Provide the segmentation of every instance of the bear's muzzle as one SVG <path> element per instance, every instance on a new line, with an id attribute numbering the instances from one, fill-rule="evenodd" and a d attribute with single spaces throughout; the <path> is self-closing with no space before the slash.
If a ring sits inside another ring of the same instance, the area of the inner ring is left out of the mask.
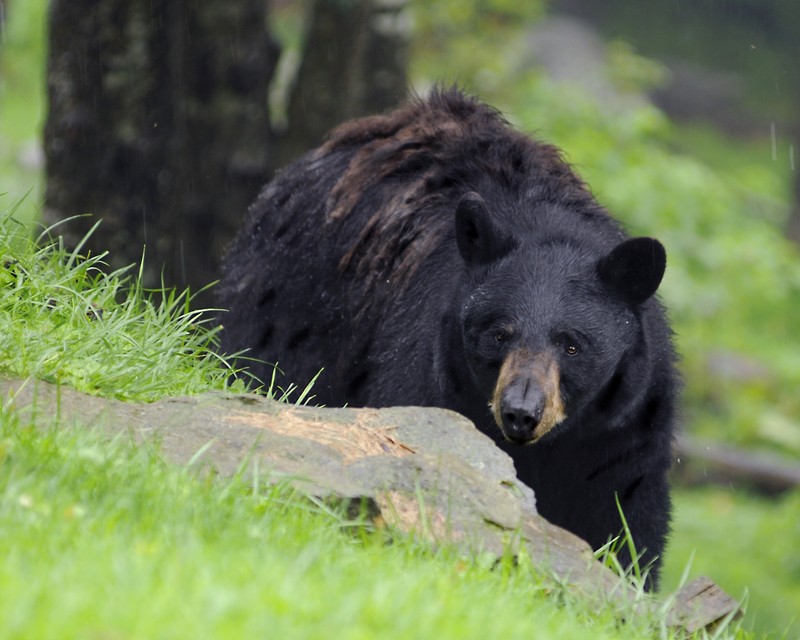
<path id="1" fill-rule="evenodd" d="M 508 441 L 519 444 L 533 444 L 566 418 L 560 391 L 560 380 L 558 364 L 552 353 L 546 352 L 534 353 L 524 347 L 509 353 L 502 364 L 490 406 L 497 424 Z"/>

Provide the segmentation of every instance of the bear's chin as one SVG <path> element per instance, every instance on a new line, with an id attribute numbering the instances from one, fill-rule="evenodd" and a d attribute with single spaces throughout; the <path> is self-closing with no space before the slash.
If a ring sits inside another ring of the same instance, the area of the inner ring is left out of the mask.
<path id="1" fill-rule="evenodd" d="M 532 446 L 542 441 L 546 442 L 556 438 L 561 429 L 557 428 L 564 422 L 563 418 L 549 425 L 547 425 L 545 429 L 541 423 L 535 428 L 529 438 L 516 438 L 506 433 L 506 430 L 500 425 L 498 425 L 502 434 L 504 441 L 510 444 L 522 447 Z"/>

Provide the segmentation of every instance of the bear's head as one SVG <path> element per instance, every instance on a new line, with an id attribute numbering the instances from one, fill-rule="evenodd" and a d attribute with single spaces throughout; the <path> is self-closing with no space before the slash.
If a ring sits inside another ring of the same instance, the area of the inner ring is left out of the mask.
<path id="1" fill-rule="evenodd" d="M 496 422 L 507 441 L 523 444 L 535 442 L 612 388 L 628 352 L 642 349 L 641 305 L 654 295 L 664 274 L 667 254 L 659 241 L 649 238 L 624 239 L 608 251 L 600 251 L 567 235 L 538 237 L 534 234 L 518 238 L 500 228 L 491 215 L 484 200 L 477 193 L 468 193 L 460 199 L 455 212 L 455 235 L 459 253 L 466 264 L 469 285 L 460 307 L 460 322 L 468 374 L 483 392 Z"/>

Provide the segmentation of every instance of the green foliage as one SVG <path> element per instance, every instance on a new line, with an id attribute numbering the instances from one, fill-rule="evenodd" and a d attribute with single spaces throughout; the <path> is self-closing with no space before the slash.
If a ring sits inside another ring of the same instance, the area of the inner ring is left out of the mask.
<path id="1" fill-rule="evenodd" d="M 412 44 L 411 75 L 418 90 L 432 82 L 455 83 L 477 91 L 481 85 L 491 84 L 503 72 L 519 44 L 513 36 L 519 32 L 521 27 L 529 24 L 543 13 L 543 1 L 517 2 L 510 0 L 438 0 L 434 2 L 414 0 L 411 5 L 414 17 L 415 35 Z"/>
<path id="2" fill-rule="evenodd" d="M 35 202 L 39 200 L 41 178 L 39 166 L 39 128 L 44 122 L 44 80 L 46 0 L 5 0 L 6 21 L 0 34 L 0 174 L 3 178 L 0 194 L 7 189 L 16 200 L 32 189 Z"/>
<path id="3" fill-rule="evenodd" d="M 608 74 L 612 84 L 622 92 L 631 92 L 638 93 L 645 89 L 654 88 L 663 82 L 666 73 L 661 64 L 638 55 L 630 44 L 621 40 L 609 42 L 608 51 Z"/>
<path id="4" fill-rule="evenodd" d="M 101 256 L 81 256 L 79 247 L 73 252 L 66 251 L 58 240 L 43 234 L 37 243 L 29 238 L 27 230 L 8 213 L 0 216 L 0 373 L 7 376 L 30 376 L 59 383 L 65 383 L 87 392 L 127 399 L 149 400 L 169 395 L 193 394 L 213 388 L 227 389 L 230 370 L 213 351 L 216 329 L 206 328 L 211 320 L 201 311 L 189 310 L 189 296 L 169 290 L 160 291 L 157 303 L 126 270 L 106 274 Z"/>
<path id="5" fill-rule="evenodd" d="M 32 104 L 19 98 L 32 96 L 41 90 L 43 74 L 31 72 L 35 69 L 43 69 L 45 54 L 45 40 L 44 35 L 46 4 L 45 0 L 11 0 L 7 3 L 6 18 L 2 33 L 2 46 L 0 50 L 0 99 L 4 116 L 0 131 L 19 140 L 19 136 L 30 135 L 29 131 L 18 131 L 12 126 L 15 119 L 8 114 L 24 114 L 28 121 L 31 116 L 31 107 L 37 117 L 41 117 L 43 110 L 40 104 Z"/>
<path id="6" fill-rule="evenodd" d="M 798 80 L 797 55 L 797 30 L 800 25 L 800 5 L 793 0 L 727 0 L 723 2 L 697 2 L 685 5 L 657 0 L 608 0 L 602 4 L 583 2 L 609 35 L 626 39 L 647 55 L 684 58 L 696 65 L 732 71 L 744 80 L 745 86 L 741 92 L 739 108 L 746 106 L 755 114 L 771 114 L 768 120 L 785 119 L 792 123 L 797 121 Z"/>

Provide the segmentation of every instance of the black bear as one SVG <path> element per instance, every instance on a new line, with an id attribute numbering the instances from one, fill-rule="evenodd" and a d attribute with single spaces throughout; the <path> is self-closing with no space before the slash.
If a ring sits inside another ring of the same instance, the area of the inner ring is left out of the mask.
<path id="1" fill-rule="evenodd" d="M 677 380 L 670 328 L 655 294 L 667 264 L 663 245 L 651 238 L 629 238 L 562 158 L 558 149 L 515 132 L 497 111 L 455 89 L 439 89 L 388 114 L 348 122 L 334 130 L 323 144 L 283 170 L 261 193 L 226 256 L 220 294 L 224 325 L 222 347 L 227 354 L 247 350 L 249 370 L 269 382 L 276 361 L 288 381 L 304 384 L 322 369 L 313 390 L 319 403 L 331 406 L 423 405 L 449 408 L 465 415 L 513 457 L 519 478 L 534 489 L 540 514 L 600 548 L 623 531 L 619 503 L 644 564 L 652 564 L 648 586 L 655 587 L 669 523 L 670 503 L 666 475 L 671 463 Z M 624 547 L 620 559 L 631 560 Z"/>

